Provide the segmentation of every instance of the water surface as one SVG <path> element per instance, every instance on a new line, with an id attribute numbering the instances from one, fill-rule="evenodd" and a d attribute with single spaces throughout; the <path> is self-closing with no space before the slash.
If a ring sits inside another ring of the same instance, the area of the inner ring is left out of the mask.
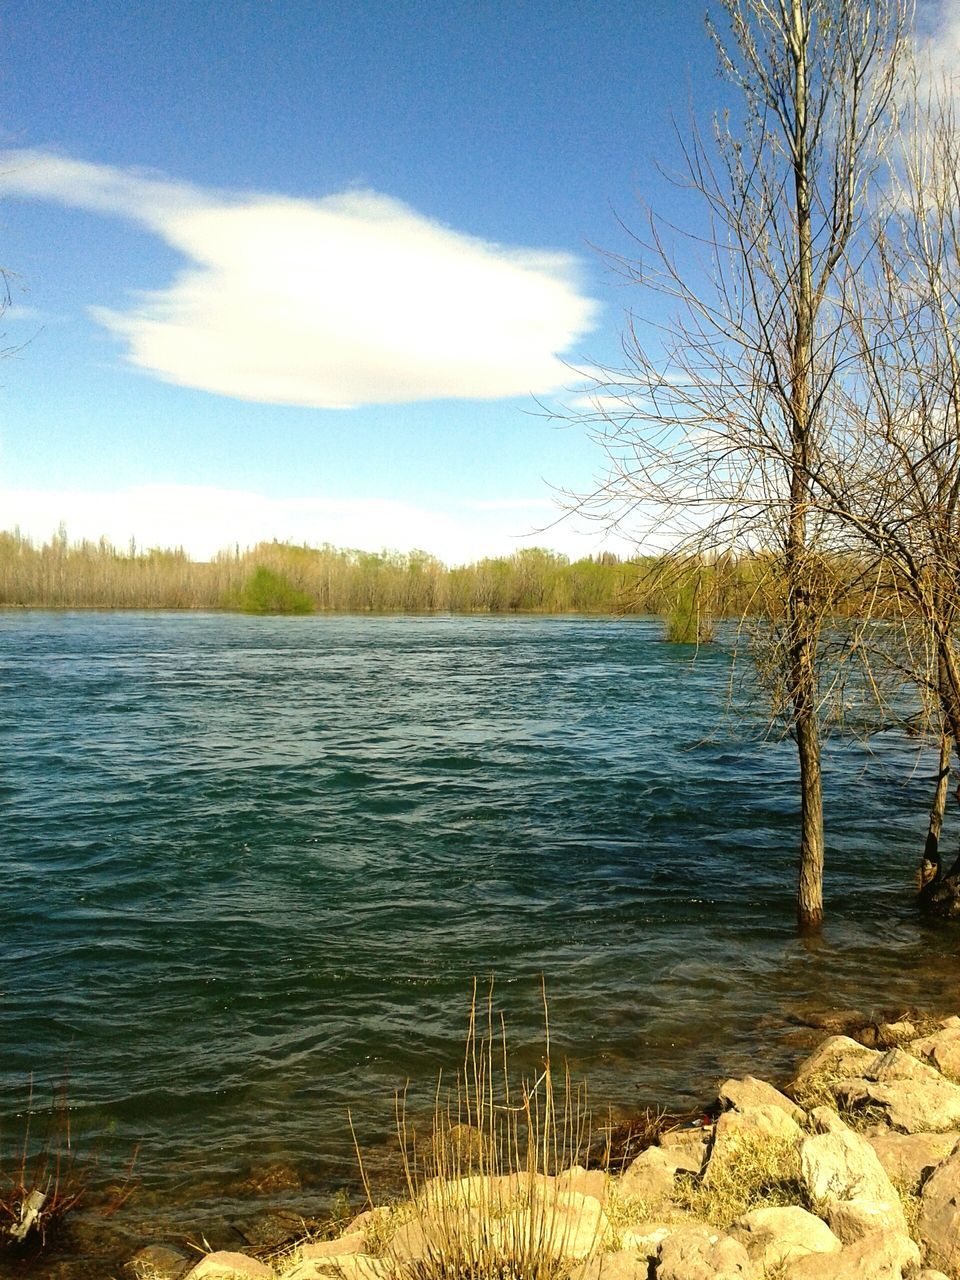
<path id="1" fill-rule="evenodd" d="M 958 930 L 920 924 L 909 901 L 934 764 L 894 734 L 827 750 L 827 929 L 819 942 L 803 944 L 792 930 L 796 802 L 792 750 L 723 715 L 731 661 L 722 644 L 693 653 L 661 642 L 659 622 L 613 619 L 390 617 L 261 618 L 189 614 L 0 614 L 0 721 L 3 893 L 0 902 L 0 1117 L 15 1130 L 26 1079 L 68 1077 L 75 1125 L 115 1164 L 141 1139 L 140 1174 L 161 1199 L 193 1181 L 225 1180 L 280 1159 L 306 1171 L 321 1192 L 340 1184 L 352 1159 L 345 1108 L 374 1147 L 389 1129 L 392 1092 L 408 1078 L 426 1084 L 458 1058 L 471 979 L 493 974 L 519 1059 L 535 1060 L 540 1040 L 539 975 L 547 975 L 555 1044 L 603 1101 L 697 1103 L 721 1075 L 746 1068 L 776 1073 L 796 1054 L 789 1018 L 797 1010 L 906 1004 L 958 1007 Z"/>

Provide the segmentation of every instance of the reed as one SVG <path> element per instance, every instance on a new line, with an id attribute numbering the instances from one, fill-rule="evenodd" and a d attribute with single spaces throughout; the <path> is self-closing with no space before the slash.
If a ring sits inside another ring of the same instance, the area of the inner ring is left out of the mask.
<path id="1" fill-rule="evenodd" d="M 558 1081 L 551 1061 L 548 1004 L 543 993 L 544 1053 L 537 1077 L 513 1079 L 503 1015 L 494 1016 L 492 987 L 480 1009 L 474 983 L 463 1063 L 449 1089 L 441 1074 L 427 1131 L 422 1137 L 408 1114 L 406 1090 L 397 1095 L 396 1130 L 409 1204 L 406 1221 L 385 1248 L 399 1280 L 556 1280 L 568 1269 L 571 1252 L 581 1257 L 600 1246 L 600 1220 L 584 1246 L 584 1223 L 577 1213 L 577 1196 L 568 1195 L 556 1176 L 576 1165 L 590 1143 L 590 1121 L 584 1084 L 575 1087 L 566 1067 Z M 374 1203 L 358 1146 L 361 1170 L 371 1207 Z"/>

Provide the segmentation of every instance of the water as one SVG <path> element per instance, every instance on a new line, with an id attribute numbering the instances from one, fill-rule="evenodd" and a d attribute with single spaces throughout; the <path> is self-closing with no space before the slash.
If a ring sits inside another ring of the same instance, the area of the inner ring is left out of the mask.
<path id="1" fill-rule="evenodd" d="M 960 1008 L 957 928 L 920 924 L 909 898 L 935 764 L 892 733 L 875 739 L 871 756 L 854 743 L 828 749 L 827 930 L 805 945 L 794 934 L 795 760 L 790 744 L 760 741 L 743 722 L 723 717 L 730 657 L 720 644 L 699 653 L 661 643 L 659 623 L 633 620 L 530 618 L 256 618 L 214 615 L 10 613 L 0 616 L 0 722 L 3 890 L 0 913 L 0 1133 L 15 1132 L 26 1080 L 68 1077 L 75 1132 L 98 1145 L 108 1171 L 142 1140 L 139 1171 L 158 1213 L 194 1187 L 235 1186 L 237 1177 L 280 1160 L 301 1170 L 320 1196 L 350 1178 L 349 1104 L 363 1140 L 374 1148 L 389 1134 L 393 1091 L 408 1078 L 427 1086 L 458 1059 L 472 977 L 493 975 L 519 1061 L 535 1059 L 541 1039 L 539 979 L 546 974 L 555 1046 L 589 1082 L 595 1098 L 621 1106 L 699 1101 L 724 1072 L 780 1070 L 796 1055 L 790 1016 L 800 1010 L 908 1004 Z"/>

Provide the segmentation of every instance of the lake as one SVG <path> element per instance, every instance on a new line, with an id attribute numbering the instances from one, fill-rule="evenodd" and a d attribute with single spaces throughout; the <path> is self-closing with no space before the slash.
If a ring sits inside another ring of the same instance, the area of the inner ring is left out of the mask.
<path id="1" fill-rule="evenodd" d="M 732 659 L 722 643 L 695 652 L 663 643 L 658 620 L 513 617 L 253 617 L 206 614 L 30 613 L 0 614 L 0 713 L 3 893 L 0 902 L 0 1135 L 17 1134 L 31 1073 L 39 1102 L 65 1077 L 77 1141 L 97 1144 L 105 1174 L 121 1167 L 138 1141 L 145 1203 L 156 1213 L 240 1193 L 245 1176 L 280 1162 L 302 1172 L 314 1201 L 355 1180 L 346 1108 L 374 1154 L 389 1138 L 394 1090 L 413 1080 L 415 1101 L 460 1057 L 471 981 L 493 977 L 518 1061 L 535 1061 L 541 1044 L 540 975 L 546 975 L 554 1046 L 604 1105 L 697 1104 L 724 1074 L 751 1069 L 777 1075 L 796 1057 L 795 1020 L 809 1010 L 906 1005 L 958 1009 L 960 930 L 919 921 L 910 894 L 936 763 L 896 733 L 827 749 L 827 926 L 821 939 L 802 941 L 794 934 L 795 758 L 790 744 L 762 738 L 757 724 L 726 712 Z"/>

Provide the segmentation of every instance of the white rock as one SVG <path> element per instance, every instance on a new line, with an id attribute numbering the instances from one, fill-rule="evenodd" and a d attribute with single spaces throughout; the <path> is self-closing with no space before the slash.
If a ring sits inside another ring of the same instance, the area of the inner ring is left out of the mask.
<path id="1" fill-rule="evenodd" d="M 619 1193 L 622 1198 L 638 1199 L 649 1205 L 657 1205 L 669 1197 L 673 1189 L 677 1166 L 664 1150 L 658 1147 L 651 1147 L 640 1153 L 623 1174 L 619 1182 Z"/>
<path id="2" fill-rule="evenodd" d="M 840 1240 L 821 1219 L 797 1206 L 760 1208 L 750 1211 L 735 1222 L 730 1230 L 730 1235 L 744 1245 L 751 1260 L 764 1271 L 773 1269 L 811 1253 L 839 1252 L 842 1246 Z"/>
<path id="3" fill-rule="evenodd" d="M 945 1133 L 927 1133 L 905 1134 L 879 1127 L 863 1134 L 876 1152 L 889 1177 L 913 1190 L 918 1188 L 925 1175 L 949 1155 L 960 1138 L 960 1131 L 952 1130 Z"/>
<path id="4" fill-rule="evenodd" d="M 864 1138 L 849 1130 L 810 1136 L 802 1142 L 800 1149 L 801 1177 L 810 1196 L 815 1199 L 850 1200 L 859 1197 L 881 1201 L 894 1201 L 898 1199 L 896 1192 L 874 1150 Z"/>
<path id="5" fill-rule="evenodd" d="M 657 1280 L 752 1280 L 756 1273 L 743 1245 L 728 1235 L 696 1227 L 682 1229 L 668 1236 L 660 1247 L 659 1264 L 656 1271 Z"/>
<path id="6" fill-rule="evenodd" d="M 898 1197 L 883 1201 L 858 1197 L 848 1200 L 831 1200 L 827 1207 L 827 1221 L 831 1229 L 844 1244 L 852 1244 L 878 1231 L 891 1231 L 902 1234 L 908 1234 L 902 1204 Z"/>
<path id="7" fill-rule="evenodd" d="M 960 1081 L 960 1021 L 955 1025 L 951 1024 L 928 1036 L 911 1041 L 911 1050 L 936 1067 L 939 1072 L 955 1082 Z"/>
<path id="8" fill-rule="evenodd" d="M 949 1271 L 960 1266 L 960 1143 L 951 1155 L 936 1168 L 923 1186 L 919 1233 L 927 1247 L 928 1261 Z"/>
<path id="9" fill-rule="evenodd" d="M 805 1116 L 803 1110 L 769 1083 L 750 1076 L 739 1079 L 731 1079 L 724 1082 L 719 1089 L 719 1098 L 728 1107 L 738 1110 L 759 1106 L 774 1106 L 779 1108 L 799 1124 L 803 1123 Z"/>
<path id="10" fill-rule="evenodd" d="M 275 1272 L 263 1262 L 240 1253 L 227 1251 L 218 1251 L 205 1255 L 193 1269 L 189 1271 L 185 1280 L 275 1280 Z"/>
<path id="11" fill-rule="evenodd" d="M 787 1266 L 784 1280 L 912 1280 L 920 1265 L 920 1252 L 916 1244 L 907 1236 L 895 1233 L 879 1232 L 845 1248 L 840 1252 L 829 1254 L 812 1254 Z"/>
<path id="12" fill-rule="evenodd" d="M 835 1035 L 827 1038 L 801 1065 L 795 1078 L 796 1085 L 809 1082 L 811 1078 L 822 1075 L 840 1078 L 855 1078 L 864 1075 L 866 1069 L 883 1055 L 879 1052 L 868 1049 L 851 1038 L 843 1035 Z"/>

